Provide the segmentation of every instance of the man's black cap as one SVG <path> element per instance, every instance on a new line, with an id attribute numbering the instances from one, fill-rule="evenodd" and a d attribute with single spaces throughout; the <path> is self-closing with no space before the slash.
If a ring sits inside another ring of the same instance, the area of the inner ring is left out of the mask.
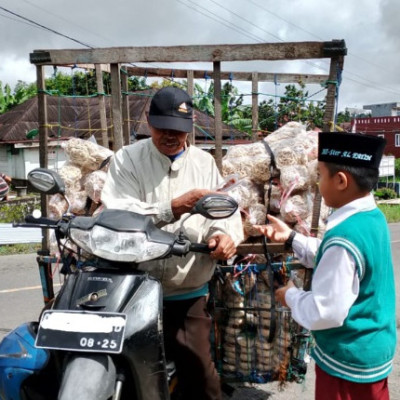
<path id="1" fill-rule="evenodd" d="M 188 133 L 192 131 L 193 123 L 193 106 L 191 97 L 184 90 L 174 87 L 166 87 L 159 90 L 154 96 L 151 101 L 148 120 L 151 126 L 160 129 L 169 129 Z"/>
<path id="2" fill-rule="evenodd" d="M 386 143 L 385 138 L 357 133 L 327 132 L 319 132 L 318 160 L 320 161 L 337 164 L 361 167 L 370 168 L 379 168 L 380 163 Z"/>

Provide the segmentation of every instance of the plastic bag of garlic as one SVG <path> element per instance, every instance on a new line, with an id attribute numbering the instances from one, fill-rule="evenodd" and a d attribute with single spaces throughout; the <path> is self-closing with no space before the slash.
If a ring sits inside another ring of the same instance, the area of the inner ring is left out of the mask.
<path id="1" fill-rule="evenodd" d="M 67 159 L 65 163 L 58 171 L 65 184 L 66 191 L 65 192 L 70 202 L 70 211 L 76 215 L 94 215 L 101 210 L 100 196 L 106 177 L 109 163 L 107 162 L 114 154 L 112 151 L 89 140 L 85 140 L 78 138 L 72 138 L 62 144 Z M 68 205 L 65 199 L 60 194 L 54 194 L 49 199 L 49 217 L 58 221 L 67 210 Z M 50 253 L 57 255 L 58 251 L 58 245 L 54 235 L 50 235 Z"/>
<path id="2" fill-rule="evenodd" d="M 224 189 L 237 200 L 242 211 L 245 239 L 261 235 L 250 227 L 255 223 L 263 223 L 261 211 L 263 205 L 265 209 L 269 208 L 271 212 L 292 226 L 294 230 L 304 233 L 311 232 L 311 218 L 314 206 L 315 186 L 317 179 L 317 167 L 318 135 L 316 131 L 307 131 L 302 124 L 295 122 L 289 122 L 268 136 L 264 140 L 268 145 L 274 155 L 276 168 L 271 170 L 271 157 L 262 141 L 241 145 L 236 145 L 229 148 L 222 161 L 222 176 L 231 176 L 235 173 L 239 178 L 231 192 L 228 187 Z M 329 212 L 322 199 L 319 223 L 319 235 L 323 234 L 325 227 L 325 220 Z M 267 190 L 272 185 L 271 191 Z"/>

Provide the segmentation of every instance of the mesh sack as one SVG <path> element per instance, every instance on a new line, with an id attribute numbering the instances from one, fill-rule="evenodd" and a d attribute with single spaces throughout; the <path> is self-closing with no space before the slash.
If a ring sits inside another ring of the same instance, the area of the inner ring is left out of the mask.
<path id="1" fill-rule="evenodd" d="M 104 147 L 90 141 L 85 140 L 77 138 L 72 138 L 63 143 L 63 147 L 66 154 L 70 162 L 80 167 L 84 170 L 89 171 L 94 171 L 100 168 L 102 162 L 113 155 L 112 151 Z"/>
<path id="2" fill-rule="evenodd" d="M 251 204 L 255 204 L 261 202 L 262 196 L 262 191 L 259 186 L 254 183 L 251 179 L 247 178 L 243 178 L 238 181 L 236 185 L 228 189 L 227 193 L 238 202 L 239 206 L 243 209 L 248 208 Z"/>
<path id="3" fill-rule="evenodd" d="M 286 199 L 281 205 L 280 213 L 283 219 L 287 223 L 296 223 L 300 220 L 306 219 L 309 215 L 311 211 L 310 206 L 308 199 L 307 192 L 306 193 L 294 195 Z"/>
<path id="4" fill-rule="evenodd" d="M 281 170 L 283 168 L 290 165 L 304 165 L 308 162 L 307 153 L 304 146 L 294 141 L 286 140 L 281 142 L 277 142 L 277 146 L 273 150 L 275 157 L 277 168 Z"/>
<path id="5" fill-rule="evenodd" d="M 316 160 L 318 156 L 318 132 L 316 131 L 307 131 L 307 132 L 299 134 L 297 138 L 298 142 L 301 143 L 307 156 L 307 160 L 309 161 Z"/>
<path id="6" fill-rule="evenodd" d="M 302 165 L 289 165 L 281 169 L 280 180 L 281 185 L 284 191 L 291 193 L 291 192 L 300 190 L 304 190 L 308 189 L 310 185 L 309 176 L 308 170 L 306 166 Z"/>
<path id="7" fill-rule="evenodd" d="M 107 173 L 101 170 L 92 172 L 84 177 L 84 189 L 91 200 L 97 203 L 99 203 L 101 199 L 101 192 L 104 186 L 105 181 L 107 176 Z"/>
<path id="8" fill-rule="evenodd" d="M 318 160 L 312 160 L 307 163 L 307 168 L 309 179 L 309 183 L 311 187 L 316 186 L 319 180 L 318 165 Z"/>
<path id="9" fill-rule="evenodd" d="M 79 166 L 70 163 L 66 163 L 60 168 L 59 173 L 66 187 L 66 192 L 72 192 L 81 190 L 81 184 L 82 172 Z"/>
<path id="10" fill-rule="evenodd" d="M 247 177 L 256 183 L 264 183 L 268 181 L 270 177 L 270 157 L 262 142 L 257 142 L 251 144 L 231 146 L 222 160 L 222 172 L 223 176 L 230 175 L 236 173 L 243 178 Z"/>
<path id="11" fill-rule="evenodd" d="M 68 197 L 71 203 L 71 208 L 70 210 L 73 214 L 80 215 L 86 214 L 86 208 L 88 196 L 86 191 L 83 190 L 71 193 Z"/>
<path id="12" fill-rule="evenodd" d="M 299 135 L 306 132 L 305 126 L 298 122 L 292 121 L 287 123 L 280 128 L 268 135 L 265 139 L 273 151 L 274 149 L 274 145 L 278 142 L 285 140 L 293 140 Z"/>
<path id="13" fill-rule="evenodd" d="M 48 209 L 49 217 L 50 219 L 59 220 L 67 210 L 68 208 L 68 204 L 64 197 L 60 194 L 56 193 L 58 194 L 51 195 L 48 202 Z"/>
<path id="14" fill-rule="evenodd" d="M 264 204 L 259 204 L 254 204 L 250 205 L 244 214 L 243 223 L 244 237 L 253 236 L 261 236 L 263 235 L 252 226 L 255 225 L 260 225 L 265 224 L 266 218 L 266 208 Z"/>

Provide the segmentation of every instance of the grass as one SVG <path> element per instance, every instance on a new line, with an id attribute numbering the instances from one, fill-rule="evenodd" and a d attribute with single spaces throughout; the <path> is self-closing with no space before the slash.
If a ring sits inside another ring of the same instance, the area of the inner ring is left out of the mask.
<path id="1" fill-rule="evenodd" d="M 41 249 L 41 243 L 30 243 L 26 244 L 21 244 L 1 245 L 0 248 L 0 256 L 4 255 L 25 254 L 34 253 Z"/>
<path id="2" fill-rule="evenodd" d="M 388 223 L 391 223 L 400 222 L 400 205 L 380 204 L 378 206 L 379 208 L 384 214 Z"/>

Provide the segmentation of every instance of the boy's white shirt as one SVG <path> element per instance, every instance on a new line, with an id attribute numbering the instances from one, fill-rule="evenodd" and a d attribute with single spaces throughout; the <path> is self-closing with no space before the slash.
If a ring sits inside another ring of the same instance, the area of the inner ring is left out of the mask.
<path id="1" fill-rule="evenodd" d="M 319 262 L 318 267 L 314 273 L 312 281 L 312 291 L 306 291 L 296 288 L 290 288 L 285 295 L 285 299 L 291 310 L 293 319 L 306 329 L 313 330 L 327 329 L 341 326 L 348 314 L 359 293 L 359 279 L 356 271 L 354 259 L 347 250 L 339 246 L 332 246 L 324 253 Z M 377 207 L 372 194 L 367 196 L 353 201 L 338 209 L 329 216 L 327 224 L 327 231 L 357 212 L 369 211 Z M 297 233 L 294 238 L 292 246 L 295 254 L 301 263 L 309 268 L 313 268 L 316 254 L 321 241 L 320 239 L 305 236 Z"/>

